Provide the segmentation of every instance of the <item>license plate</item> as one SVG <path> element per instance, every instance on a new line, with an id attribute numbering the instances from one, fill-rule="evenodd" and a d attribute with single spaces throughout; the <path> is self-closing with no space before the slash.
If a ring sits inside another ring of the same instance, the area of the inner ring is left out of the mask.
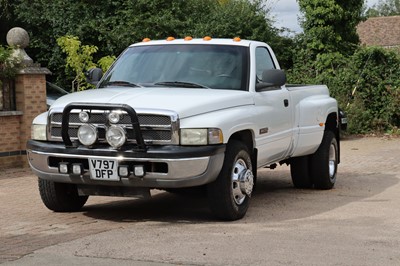
<path id="1" fill-rule="evenodd" d="M 117 160 L 109 160 L 93 158 L 89 158 L 89 166 L 91 179 L 97 180 L 112 181 L 119 181 L 120 177 L 118 175 L 118 164 Z"/>

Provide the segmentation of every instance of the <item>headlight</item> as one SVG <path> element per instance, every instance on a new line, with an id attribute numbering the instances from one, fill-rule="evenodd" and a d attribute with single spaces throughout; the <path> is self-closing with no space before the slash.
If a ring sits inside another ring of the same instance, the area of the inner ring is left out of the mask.
<path id="1" fill-rule="evenodd" d="M 216 128 L 211 128 L 207 129 L 181 129 L 181 145 L 200 145 L 215 144 L 219 144 L 223 143 L 223 135 L 221 130 Z"/>
<path id="2" fill-rule="evenodd" d="M 118 148 L 122 146 L 125 143 L 126 139 L 126 133 L 124 129 L 122 127 L 113 125 L 107 130 L 106 135 L 107 142 L 114 148 Z"/>
<path id="3" fill-rule="evenodd" d="M 31 131 L 31 138 L 34 140 L 47 140 L 46 135 L 46 125 L 38 124 L 32 124 Z"/>
<path id="4" fill-rule="evenodd" d="M 98 134 L 97 128 L 92 125 L 85 124 L 81 126 L 80 126 L 78 130 L 78 138 L 81 143 L 86 146 L 88 146 L 92 145 L 96 142 Z"/>

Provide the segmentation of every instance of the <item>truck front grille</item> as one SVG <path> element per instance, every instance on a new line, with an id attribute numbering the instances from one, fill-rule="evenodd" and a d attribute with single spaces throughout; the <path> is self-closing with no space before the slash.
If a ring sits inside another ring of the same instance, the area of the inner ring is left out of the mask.
<path id="1" fill-rule="evenodd" d="M 138 117 L 140 127 L 145 143 L 150 144 L 178 144 L 178 122 L 176 114 L 140 114 L 139 112 Z M 88 123 L 93 125 L 98 128 L 99 137 L 98 141 L 101 143 L 106 142 L 105 137 L 105 133 L 108 122 L 107 116 L 110 111 L 101 111 L 99 110 L 90 112 L 90 117 Z M 48 132 L 49 140 L 54 141 L 62 141 L 62 135 L 61 131 L 62 121 L 62 113 L 55 112 L 50 114 L 49 118 L 50 126 Z M 76 140 L 78 129 L 83 123 L 79 119 L 78 112 L 70 112 L 68 132 L 72 140 Z M 132 125 L 131 119 L 129 115 L 122 113 L 121 119 L 117 124 L 125 128 L 128 136 L 128 142 L 135 143 L 135 134 Z"/>

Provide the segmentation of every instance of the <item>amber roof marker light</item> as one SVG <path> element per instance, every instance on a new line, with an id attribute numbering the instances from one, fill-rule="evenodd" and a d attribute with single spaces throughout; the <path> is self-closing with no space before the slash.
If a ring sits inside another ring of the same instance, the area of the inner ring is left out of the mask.
<path id="1" fill-rule="evenodd" d="M 173 37 L 169 37 L 165 40 L 170 41 L 172 41 L 176 39 Z"/>
<path id="2" fill-rule="evenodd" d="M 190 41 L 193 40 L 193 37 L 189 36 L 187 36 L 183 39 L 186 41 Z"/>
<path id="3" fill-rule="evenodd" d="M 236 42 L 240 42 L 241 40 L 241 38 L 240 37 L 237 37 L 233 38 L 233 41 Z"/>
<path id="4" fill-rule="evenodd" d="M 202 39 L 205 41 L 209 41 L 213 39 L 209 36 L 206 36 Z"/>
<path id="5" fill-rule="evenodd" d="M 144 42 L 148 42 L 152 40 L 149 38 L 145 38 L 141 41 Z"/>

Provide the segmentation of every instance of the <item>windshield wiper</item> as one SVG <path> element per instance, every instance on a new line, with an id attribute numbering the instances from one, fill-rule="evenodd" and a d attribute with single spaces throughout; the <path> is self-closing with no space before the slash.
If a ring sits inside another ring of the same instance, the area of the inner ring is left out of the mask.
<path id="1" fill-rule="evenodd" d="M 121 81 L 118 80 L 114 81 L 109 81 L 101 85 L 103 86 L 100 87 L 113 86 L 117 86 L 134 87 L 141 87 L 140 85 L 133 83 L 132 83 L 128 81 Z"/>
<path id="2" fill-rule="evenodd" d="M 171 86 L 179 87 L 194 88 L 204 88 L 208 89 L 210 88 L 206 86 L 201 84 L 189 82 L 175 81 L 166 81 L 162 82 L 158 82 L 153 85 Z"/>

